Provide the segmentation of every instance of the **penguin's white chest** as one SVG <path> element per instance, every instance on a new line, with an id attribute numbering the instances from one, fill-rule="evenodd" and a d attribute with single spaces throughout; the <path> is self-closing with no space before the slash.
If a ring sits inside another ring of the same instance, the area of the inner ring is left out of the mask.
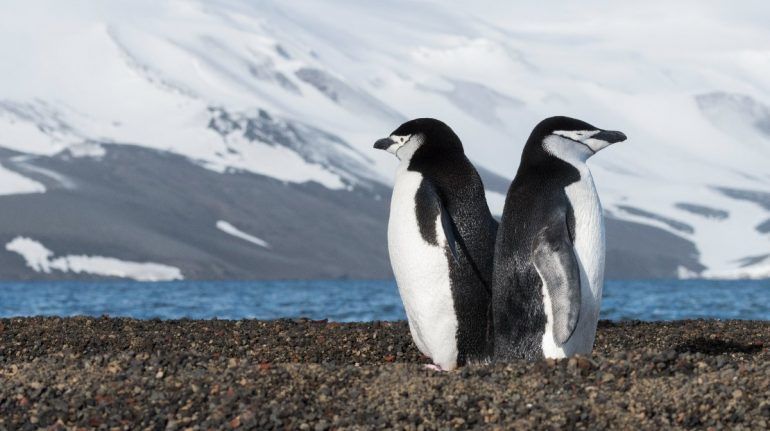
<path id="1" fill-rule="evenodd" d="M 456 367 L 457 351 L 456 335 L 458 324 L 453 303 L 450 282 L 449 265 L 444 250 L 446 240 L 441 226 L 440 213 L 435 221 L 437 245 L 430 244 L 424 240 L 420 232 L 416 209 L 416 195 L 423 179 L 421 174 L 399 167 L 393 192 L 388 227 L 388 243 L 390 260 L 407 316 L 412 337 L 421 352 L 428 356 L 443 369 L 452 369 Z"/>
<path id="2" fill-rule="evenodd" d="M 581 177 L 580 181 L 571 184 L 564 190 L 572 207 L 575 220 L 575 232 L 574 249 L 580 269 L 581 281 L 581 303 L 579 319 L 575 331 L 566 344 L 559 346 L 555 344 L 551 327 L 552 316 L 550 316 L 551 305 L 546 291 L 544 289 L 545 308 L 548 321 L 543 339 L 543 352 L 546 357 L 567 357 L 576 354 L 589 354 L 592 350 L 599 316 L 603 284 L 605 256 L 605 240 L 604 223 L 601 206 L 590 171 L 584 163 L 579 169 Z"/>

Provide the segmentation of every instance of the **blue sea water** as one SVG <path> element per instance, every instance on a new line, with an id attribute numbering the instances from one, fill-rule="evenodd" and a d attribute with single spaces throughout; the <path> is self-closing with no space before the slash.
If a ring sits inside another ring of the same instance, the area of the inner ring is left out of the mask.
<path id="1" fill-rule="evenodd" d="M 194 281 L 151 283 L 127 282 L 0 282 L 0 317 L 29 316 L 73 316 L 77 315 L 172 319 L 184 318 L 203 319 L 267 319 L 303 317 L 341 321 L 395 320 L 405 318 L 395 282 L 391 281 L 312 281 L 214 282 Z M 610 281 L 605 284 L 601 318 L 615 320 L 669 320 L 699 318 L 770 320 L 770 281 Z"/>

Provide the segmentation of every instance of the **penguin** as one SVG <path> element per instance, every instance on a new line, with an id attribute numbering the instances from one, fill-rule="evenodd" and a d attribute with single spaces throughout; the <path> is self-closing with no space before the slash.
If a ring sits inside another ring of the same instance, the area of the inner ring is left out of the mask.
<path id="1" fill-rule="evenodd" d="M 605 236 L 601 205 L 586 160 L 611 144 L 627 140 L 623 132 L 603 130 L 573 118 L 558 116 L 545 119 L 534 128 L 524 147 L 518 171 L 508 191 L 496 241 L 493 276 L 494 359 L 503 361 L 515 359 L 563 358 L 592 352 L 599 313 L 603 284 L 605 255 Z"/>
<path id="2" fill-rule="evenodd" d="M 484 362 L 491 357 L 491 283 L 497 222 L 492 216 L 486 201 L 483 183 L 478 173 L 466 156 L 461 141 L 451 128 L 441 121 L 430 118 L 419 118 L 404 123 L 386 138 L 376 141 L 374 148 L 387 151 L 400 159 L 394 183 L 387 231 L 390 261 L 407 317 L 411 335 L 419 350 L 433 361 L 432 369 L 448 371 L 470 362 Z"/>

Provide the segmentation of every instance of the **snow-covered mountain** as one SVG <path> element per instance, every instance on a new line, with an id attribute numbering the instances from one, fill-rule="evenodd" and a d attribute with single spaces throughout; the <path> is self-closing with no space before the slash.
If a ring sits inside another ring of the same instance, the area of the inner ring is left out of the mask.
<path id="1" fill-rule="evenodd" d="M 178 278 L 388 277 L 389 273 L 384 235 L 395 158 L 371 149 L 371 144 L 409 118 L 431 116 L 447 121 L 463 139 L 468 154 L 482 172 L 493 212 L 501 213 L 507 182 L 515 174 L 521 149 L 532 127 L 545 116 L 568 115 L 626 133 L 630 138 L 590 161 L 608 219 L 608 270 L 611 277 L 770 277 L 770 28 L 770 9 L 764 1 L 716 2 L 693 1 L 628 4 L 596 0 L 588 2 L 463 2 L 387 0 L 382 2 L 237 0 L 33 1 L 0 4 L 0 277 L 131 276 L 136 271 L 106 270 L 99 262 L 159 265 Z"/>

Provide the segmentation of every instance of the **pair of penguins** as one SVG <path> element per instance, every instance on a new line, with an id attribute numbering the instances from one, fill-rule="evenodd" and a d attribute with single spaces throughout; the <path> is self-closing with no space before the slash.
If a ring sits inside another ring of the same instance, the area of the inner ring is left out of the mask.
<path id="1" fill-rule="evenodd" d="M 627 137 L 621 132 L 600 129 L 585 122 L 567 117 L 550 117 L 537 124 L 524 147 L 518 171 L 508 191 L 500 224 L 493 218 L 488 207 L 481 178 L 464 153 L 462 143 L 452 129 L 438 119 L 422 118 L 405 122 L 388 137 L 377 141 L 373 147 L 394 154 L 400 161 L 393 190 L 388 227 L 389 255 L 413 339 L 420 351 L 433 360 L 433 369 L 450 370 L 468 363 L 519 359 L 560 358 L 592 352 L 599 312 L 604 274 L 605 240 L 601 206 L 586 160 L 600 150 Z"/>

